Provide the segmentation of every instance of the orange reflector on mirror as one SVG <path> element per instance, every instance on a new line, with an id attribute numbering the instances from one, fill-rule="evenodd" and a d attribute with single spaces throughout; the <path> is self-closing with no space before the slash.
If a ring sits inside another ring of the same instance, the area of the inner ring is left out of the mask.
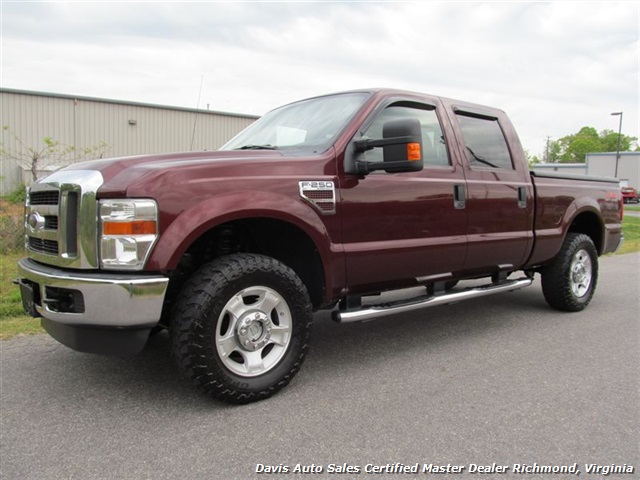
<path id="1" fill-rule="evenodd" d="M 420 143 L 408 143 L 407 146 L 407 159 L 410 161 L 417 161 L 421 160 L 421 148 Z"/>
<path id="2" fill-rule="evenodd" d="M 141 221 L 121 222 L 105 222 L 103 225 L 103 235 L 139 235 L 156 234 L 156 221 Z"/>

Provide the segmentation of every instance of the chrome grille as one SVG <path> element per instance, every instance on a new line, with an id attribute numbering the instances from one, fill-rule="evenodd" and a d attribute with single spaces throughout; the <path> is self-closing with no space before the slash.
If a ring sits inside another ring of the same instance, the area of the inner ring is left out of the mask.
<path id="1" fill-rule="evenodd" d="M 58 217 L 56 216 L 45 216 L 45 224 L 44 228 L 48 230 L 57 230 L 58 228 Z"/>
<path id="2" fill-rule="evenodd" d="M 27 248 L 32 252 L 50 256 L 57 256 L 60 252 L 57 236 L 60 194 L 59 190 L 44 190 L 30 191 L 27 200 L 25 224 L 27 239 Z"/>
<path id="3" fill-rule="evenodd" d="M 41 253 L 47 255 L 59 255 L 59 246 L 58 241 L 41 239 L 33 237 L 28 237 L 28 243 L 29 249 L 34 252 Z"/>
<path id="4" fill-rule="evenodd" d="M 97 205 L 96 194 L 103 181 L 100 172 L 84 170 L 61 170 L 32 185 L 27 198 L 25 213 L 25 223 L 26 245 L 30 257 L 41 262 L 62 267 L 84 269 L 98 269 L 97 240 Z"/>
<path id="5" fill-rule="evenodd" d="M 29 205 L 58 205 L 60 196 L 58 191 L 37 191 L 29 193 Z"/>

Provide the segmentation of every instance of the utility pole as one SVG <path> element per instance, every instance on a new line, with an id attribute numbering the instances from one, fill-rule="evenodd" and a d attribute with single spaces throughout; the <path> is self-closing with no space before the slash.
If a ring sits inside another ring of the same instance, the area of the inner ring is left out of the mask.
<path id="1" fill-rule="evenodd" d="M 619 124 L 619 130 L 616 155 L 615 172 L 614 177 L 618 179 L 618 170 L 620 155 L 621 128 L 623 115 L 623 112 L 614 112 L 610 114 L 613 116 L 618 116 L 620 117 Z"/>

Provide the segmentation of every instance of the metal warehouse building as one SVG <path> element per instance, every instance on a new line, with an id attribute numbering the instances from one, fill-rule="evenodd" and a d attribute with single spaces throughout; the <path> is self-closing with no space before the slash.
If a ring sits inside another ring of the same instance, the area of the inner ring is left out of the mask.
<path id="1" fill-rule="evenodd" d="M 562 172 L 563 173 L 595 175 L 600 176 L 615 177 L 617 172 L 617 176 L 620 180 L 622 185 L 628 185 L 640 190 L 640 152 L 620 152 L 620 159 L 616 162 L 617 152 L 605 152 L 603 153 L 587 153 L 585 164 L 564 164 L 560 163 L 538 164 L 534 165 L 534 170 Z"/>
<path id="2" fill-rule="evenodd" d="M 640 152 L 620 152 L 620 158 L 617 167 L 617 177 L 621 180 L 624 185 L 628 185 L 640 190 Z M 616 152 L 605 153 L 591 153 L 587 154 L 586 162 L 588 166 L 588 173 L 591 175 L 612 176 L 616 176 Z"/>
<path id="3" fill-rule="evenodd" d="M 30 181 L 29 160 L 29 148 L 40 152 L 45 146 L 44 138 L 49 138 L 60 143 L 60 149 L 67 150 L 61 159 L 54 151 L 39 162 L 38 173 L 42 174 L 70 163 L 100 157 L 111 157 L 151 153 L 165 153 L 185 151 L 215 150 L 259 117 L 255 116 L 94 98 L 7 89 L 0 89 L 0 111 L 2 123 L 2 155 L 0 163 L 0 195 L 5 195 L 19 187 L 21 183 Z M 70 145 L 76 148 L 69 152 Z"/>

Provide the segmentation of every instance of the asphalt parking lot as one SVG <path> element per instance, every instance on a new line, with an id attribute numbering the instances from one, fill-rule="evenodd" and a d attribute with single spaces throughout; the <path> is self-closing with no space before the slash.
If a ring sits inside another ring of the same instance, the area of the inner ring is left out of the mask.
<path id="1" fill-rule="evenodd" d="M 600 280 L 594 301 L 584 313 L 562 314 L 545 306 L 538 276 L 534 286 L 520 291 L 358 324 L 342 325 L 332 323 L 327 312 L 317 314 L 310 354 L 300 373 L 284 391 L 265 401 L 236 408 L 207 398 L 180 378 L 170 358 L 168 336 L 161 334 L 153 338 L 143 354 L 126 359 L 79 354 L 42 335 L 1 341 L 1 422 L 0 469 L 2 479 L 120 479 L 389 478 L 560 479 L 574 476 L 513 473 L 513 464 L 578 465 L 581 480 L 602 477 L 585 473 L 585 464 L 634 465 L 635 475 L 610 475 L 606 478 L 637 478 L 640 467 L 640 400 L 639 253 L 601 258 Z M 464 474 L 329 473 L 329 465 L 360 467 L 393 464 L 466 465 Z M 481 475 L 469 473 L 469 464 L 488 465 L 511 465 L 509 472 Z M 257 465 L 288 467 L 290 473 L 256 474 Z M 322 474 L 293 474 L 295 465 L 322 467 Z"/>

